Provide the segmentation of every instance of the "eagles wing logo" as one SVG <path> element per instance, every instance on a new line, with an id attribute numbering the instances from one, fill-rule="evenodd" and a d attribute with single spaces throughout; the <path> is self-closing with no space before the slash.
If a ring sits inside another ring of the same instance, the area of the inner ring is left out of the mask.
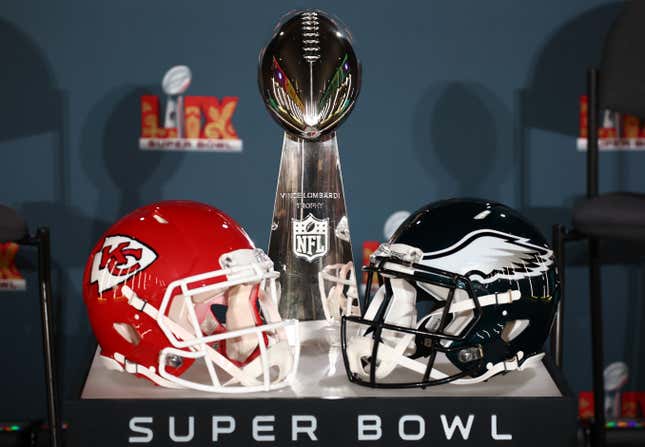
<path id="1" fill-rule="evenodd" d="M 90 283 L 98 283 L 99 294 L 110 289 L 116 285 L 125 281 L 132 276 L 141 271 L 153 263 L 157 259 L 157 254 L 150 248 L 138 241 L 127 236 L 109 236 L 105 238 L 102 248 L 94 255 L 90 279 Z"/>
<path id="2" fill-rule="evenodd" d="M 445 249 L 433 252 L 424 253 L 421 264 L 447 271 L 455 272 L 484 284 L 493 282 L 499 279 L 518 280 L 523 278 L 539 276 L 547 272 L 553 263 L 553 251 L 546 247 L 532 244 L 529 239 L 498 231 L 485 229 L 471 232 L 455 244 Z"/>

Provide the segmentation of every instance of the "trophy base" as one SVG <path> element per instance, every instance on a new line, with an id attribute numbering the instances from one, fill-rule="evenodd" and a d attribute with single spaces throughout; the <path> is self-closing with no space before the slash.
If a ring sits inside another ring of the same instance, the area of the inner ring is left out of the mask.
<path id="1" fill-rule="evenodd" d="M 340 326 L 340 322 L 334 319 L 329 321 L 326 327 L 324 327 L 323 332 L 326 340 L 330 347 L 331 348 L 341 348 Z"/>

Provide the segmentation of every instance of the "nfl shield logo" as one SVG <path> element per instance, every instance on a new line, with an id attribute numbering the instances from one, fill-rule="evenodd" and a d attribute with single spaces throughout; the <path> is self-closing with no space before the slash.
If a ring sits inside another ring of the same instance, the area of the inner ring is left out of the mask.
<path id="1" fill-rule="evenodd" d="M 317 258 L 324 256 L 328 251 L 328 233 L 329 231 L 328 218 L 322 219 L 318 219 L 309 213 L 306 218 L 301 220 L 292 219 L 292 232 L 293 236 L 292 243 L 293 251 L 296 256 L 303 258 L 310 262 Z"/>

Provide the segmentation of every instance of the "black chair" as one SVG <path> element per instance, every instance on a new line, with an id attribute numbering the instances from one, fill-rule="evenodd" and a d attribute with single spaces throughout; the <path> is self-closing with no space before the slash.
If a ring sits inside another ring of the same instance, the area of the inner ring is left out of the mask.
<path id="1" fill-rule="evenodd" d="M 62 446 L 61 439 L 61 424 L 59 412 L 58 385 L 55 351 L 55 323 L 53 317 L 51 298 L 50 247 L 49 229 L 45 227 L 39 228 L 33 236 L 29 234 L 26 222 L 11 208 L 0 205 L 0 242 L 15 242 L 21 245 L 37 247 L 38 257 L 38 270 L 40 303 L 41 309 L 43 350 L 45 365 L 45 377 L 47 393 L 48 427 L 51 447 L 57 447 Z"/>
<path id="2" fill-rule="evenodd" d="M 572 229 L 555 224 L 553 232 L 554 245 L 562 283 L 563 291 L 565 276 L 565 241 L 587 240 L 589 251 L 589 263 L 592 351 L 594 406 L 594 422 L 591 429 L 591 442 L 594 447 L 605 446 L 604 388 L 603 371 L 604 366 L 599 241 L 608 239 L 638 241 L 645 241 L 645 194 L 626 192 L 615 192 L 599 194 L 598 181 L 598 128 L 600 111 L 606 109 L 645 118 L 645 60 L 637 56 L 645 39 L 645 1 L 628 1 L 610 29 L 606 39 L 599 70 L 594 68 L 588 71 L 587 87 L 588 103 L 587 196 L 573 208 Z M 558 313 L 552 348 L 557 365 L 562 366 L 564 295 Z"/>

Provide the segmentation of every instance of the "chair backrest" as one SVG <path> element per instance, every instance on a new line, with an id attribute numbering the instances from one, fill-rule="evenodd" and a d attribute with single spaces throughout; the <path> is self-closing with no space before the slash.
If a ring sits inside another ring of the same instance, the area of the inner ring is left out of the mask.
<path id="1" fill-rule="evenodd" d="M 642 47 L 645 43 L 645 1 L 639 0 L 633 0 L 626 3 L 610 28 L 606 38 L 600 65 L 599 94 L 599 104 L 600 108 L 633 115 L 645 120 L 645 60 Z"/>
<path id="2" fill-rule="evenodd" d="M 587 192 L 588 197 L 598 196 L 598 127 L 600 110 L 606 109 L 637 116 L 645 120 L 645 59 L 641 55 L 640 45 L 645 42 L 645 0 L 631 0 L 627 1 L 611 26 L 605 40 L 599 70 L 591 69 L 588 74 L 588 83 L 587 87 L 588 105 Z"/>

